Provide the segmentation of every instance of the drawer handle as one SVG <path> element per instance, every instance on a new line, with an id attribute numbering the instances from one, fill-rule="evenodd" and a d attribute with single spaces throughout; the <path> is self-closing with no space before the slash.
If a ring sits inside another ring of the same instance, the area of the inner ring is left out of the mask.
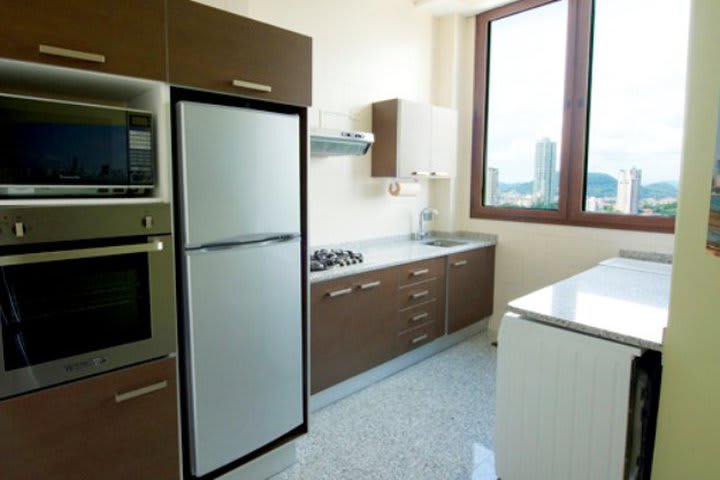
<path id="1" fill-rule="evenodd" d="M 459 260 L 461 261 L 453 262 L 452 265 L 454 267 L 461 267 L 466 265 L 467 264 L 467 260 Z"/>
<path id="2" fill-rule="evenodd" d="M 428 273 L 429 273 L 429 269 L 425 268 L 426 269 L 415 270 L 417 271 L 412 271 L 411 274 L 414 277 L 424 275 Z"/>
<path id="3" fill-rule="evenodd" d="M 427 296 L 430 293 L 429 290 L 424 290 L 422 291 L 411 294 L 410 297 L 413 300 Z"/>
<path id="4" fill-rule="evenodd" d="M 326 294 L 331 298 L 333 298 L 345 295 L 352 293 L 353 289 L 351 288 L 347 288 L 343 289 L 329 292 Z"/>
<path id="5" fill-rule="evenodd" d="M 375 288 L 381 285 L 381 281 L 375 281 L 367 283 L 359 285 L 361 290 L 366 290 L 370 289 Z"/>
<path id="6" fill-rule="evenodd" d="M 265 92 L 269 93 L 272 92 L 272 87 L 269 85 L 252 82 L 236 79 L 232 80 L 232 85 L 236 87 L 249 89 L 257 91 Z"/>
<path id="7" fill-rule="evenodd" d="M 422 312 L 424 313 L 421 313 L 411 317 L 410 320 L 412 322 L 417 322 L 426 318 L 430 316 L 429 315 L 427 312 Z"/>
<path id="8" fill-rule="evenodd" d="M 143 387 L 128 392 L 115 394 L 115 402 L 120 403 L 126 401 L 145 395 L 164 389 L 168 386 L 168 381 L 162 381 L 157 383 L 156 383 Z"/>
<path id="9" fill-rule="evenodd" d="M 416 344 L 425 340 L 428 338 L 428 334 L 424 334 L 414 338 L 411 340 L 411 344 Z"/>
<path id="10" fill-rule="evenodd" d="M 106 58 L 104 55 L 100 54 L 69 49 L 47 45 L 40 44 L 38 47 L 39 53 L 49 55 L 97 63 L 106 63 Z"/>

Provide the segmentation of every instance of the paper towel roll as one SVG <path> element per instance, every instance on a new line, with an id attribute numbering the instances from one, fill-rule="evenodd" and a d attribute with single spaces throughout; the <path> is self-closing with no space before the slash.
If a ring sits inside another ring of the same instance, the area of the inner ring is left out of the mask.
<path id="1" fill-rule="evenodd" d="M 413 181 L 404 182 L 406 181 L 394 181 L 389 184 L 388 188 L 388 192 L 393 196 L 416 196 L 420 191 L 420 183 Z"/>

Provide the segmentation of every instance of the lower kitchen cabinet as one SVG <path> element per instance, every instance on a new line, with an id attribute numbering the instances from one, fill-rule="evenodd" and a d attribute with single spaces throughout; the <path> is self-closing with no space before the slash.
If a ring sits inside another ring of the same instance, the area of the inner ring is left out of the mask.
<path id="1" fill-rule="evenodd" d="M 485 318 L 493 311 L 494 245 L 460 253 L 401 265 L 313 284 L 311 288 L 311 393 L 314 394 L 441 337 Z"/>
<path id="2" fill-rule="evenodd" d="M 495 246 L 466 251 L 448 256 L 447 285 L 447 333 L 452 333 L 491 315 L 493 311 Z"/>
<path id="3" fill-rule="evenodd" d="M 392 358 L 396 285 L 396 272 L 392 269 L 384 269 L 368 273 L 355 275 L 312 285 L 311 292 L 311 393 L 315 393 L 382 363 Z"/>
<path id="4" fill-rule="evenodd" d="M 176 373 L 175 358 L 167 358 L 5 400 L 0 403 L 0 476 L 5 480 L 55 478 L 80 479 L 90 478 L 115 479 L 179 479 L 179 460 Z"/>

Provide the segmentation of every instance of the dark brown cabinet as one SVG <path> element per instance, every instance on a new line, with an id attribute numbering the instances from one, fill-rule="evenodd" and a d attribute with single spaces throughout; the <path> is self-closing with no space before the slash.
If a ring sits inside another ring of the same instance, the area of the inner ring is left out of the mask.
<path id="1" fill-rule="evenodd" d="M 28 0 L 20 1 L 0 0 L 0 7 L 8 14 L 0 32 L 0 57 L 144 78 L 164 80 L 166 75 L 165 0 L 125 0 L 121 2 L 106 0 L 65 0 L 61 2 L 50 2 L 43 0 Z"/>
<path id="2" fill-rule="evenodd" d="M 168 34 L 169 78 L 171 83 L 215 91 L 222 91 L 244 96 L 303 106 L 311 105 L 312 41 L 309 37 L 206 6 L 190 0 L 168 0 Z"/>
<path id="3" fill-rule="evenodd" d="M 312 285 L 311 292 L 311 393 L 315 393 L 386 361 L 392 356 L 396 289 L 396 272 L 392 269 L 384 269 L 368 273 L 345 277 Z"/>
<path id="4" fill-rule="evenodd" d="M 2 479 L 82 478 L 125 479 L 134 478 L 179 479 L 179 457 L 175 359 L 168 358 L 25 395 L 0 402 L 0 468 Z"/>
<path id="5" fill-rule="evenodd" d="M 447 332 L 452 333 L 480 320 L 492 314 L 493 308 L 494 282 L 494 268 L 495 246 L 488 247 L 454 254 L 448 257 L 447 288 Z"/>

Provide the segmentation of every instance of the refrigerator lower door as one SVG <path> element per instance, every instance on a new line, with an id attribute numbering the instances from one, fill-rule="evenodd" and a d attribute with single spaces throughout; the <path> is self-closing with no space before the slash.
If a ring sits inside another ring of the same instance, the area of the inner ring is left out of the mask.
<path id="1" fill-rule="evenodd" d="M 265 445 L 303 423 L 302 320 L 300 242 L 296 240 L 267 246 L 252 246 L 206 251 L 185 252 L 188 343 L 187 347 L 190 366 L 189 391 L 191 464 L 194 475 L 201 476 L 233 461 Z"/>

